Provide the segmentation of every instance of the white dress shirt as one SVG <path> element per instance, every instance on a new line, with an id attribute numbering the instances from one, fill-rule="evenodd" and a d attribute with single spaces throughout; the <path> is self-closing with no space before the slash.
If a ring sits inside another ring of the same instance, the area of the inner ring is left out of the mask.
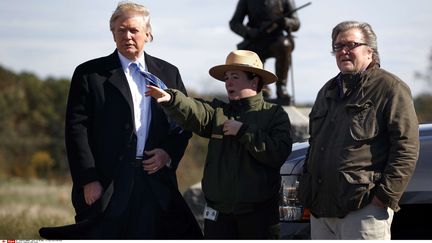
<path id="1" fill-rule="evenodd" d="M 133 102 L 134 124 L 135 132 L 137 136 L 137 146 L 136 157 L 143 157 L 145 145 L 147 139 L 151 117 L 151 96 L 146 97 L 144 93 L 145 93 L 146 89 L 146 80 L 139 72 L 136 68 L 130 67 L 130 64 L 135 63 L 140 66 L 142 70 L 148 70 L 145 64 L 144 55 L 140 56 L 139 60 L 133 62 L 122 55 L 121 53 L 117 52 L 131 92 Z"/>

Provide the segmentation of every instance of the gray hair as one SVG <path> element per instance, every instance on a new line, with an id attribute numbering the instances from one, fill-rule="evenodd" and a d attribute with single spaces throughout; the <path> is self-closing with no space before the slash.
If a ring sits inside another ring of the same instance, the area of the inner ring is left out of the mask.
<path id="1" fill-rule="evenodd" d="M 372 29 L 372 28 L 368 23 L 355 21 L 345 21 L 340 23 L 333 28 L 332 35 L 332 47 L 335 43 L 336 39 L 339 34 L 339 33 L 347 31 L 351 29 L 356 29 L 360 30 L 363 36 L 365 42 L 373 51 L 372 58 L 375 63 L 380 64 L 380 60 L 378 50 L 377 43 L 377 39 L 376 35 Z"/>
<path id="2" fill-rule="evenodd" d="M 121 1 L 123 2 L 119 2 L 117 7 L 113 13 L 111 17 L 109 22 L 110 24 L 110 30 L 114 32 L 114 29 L 115 21 L 121 16 L 129 12 L 132 12 L 139 15 L 143 17 L 146 27 L 150 34 L 150 41 L 152 41 L 153 40 L 152 29 L 150 22 L 150 15 L 149 8 L 148 10 L 145 6 L 129 1 Z"/>

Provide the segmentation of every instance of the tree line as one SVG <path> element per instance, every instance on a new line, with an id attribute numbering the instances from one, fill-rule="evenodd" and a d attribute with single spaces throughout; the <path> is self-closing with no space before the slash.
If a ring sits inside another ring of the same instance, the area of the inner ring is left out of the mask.
<path id="1" fill-rule="evenodd" d="M 32 73 L 25 72 L 17 74 L 0 66 L 0 170 L 4 177 L 8 175 L 24 177 L 29 176 L 41 177 L 54 176 L 49 173 L 56 172 L 66 173 L 68 169 L 65 160 L 64 133 L 64 120 L 67 95 L 70 81 L 66 79 L 61 79 L 47 78 L 45 81 L 40 79 Z"/>

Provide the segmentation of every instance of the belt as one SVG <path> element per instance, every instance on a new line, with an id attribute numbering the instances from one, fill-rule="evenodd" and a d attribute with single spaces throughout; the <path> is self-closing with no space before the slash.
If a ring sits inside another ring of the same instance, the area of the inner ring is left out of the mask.
<path id="1" fill-rule="evenodd" d="M 136 158 L 135 160 L 131 162 L 131 165 L 134 167 L 141 167 L 142 165 L 143 158 Z"/>

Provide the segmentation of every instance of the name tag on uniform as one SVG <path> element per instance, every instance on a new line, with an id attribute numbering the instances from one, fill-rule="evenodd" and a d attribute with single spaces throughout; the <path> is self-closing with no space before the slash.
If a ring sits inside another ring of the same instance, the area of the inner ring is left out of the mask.
<path id="1" fill-rule="evenodd" d="M 209 219 L 207 220 L 215 221 L 217 220 L 218 212 L 218 211 L 206 205 L 204 211 L 204 219 Z"/>

